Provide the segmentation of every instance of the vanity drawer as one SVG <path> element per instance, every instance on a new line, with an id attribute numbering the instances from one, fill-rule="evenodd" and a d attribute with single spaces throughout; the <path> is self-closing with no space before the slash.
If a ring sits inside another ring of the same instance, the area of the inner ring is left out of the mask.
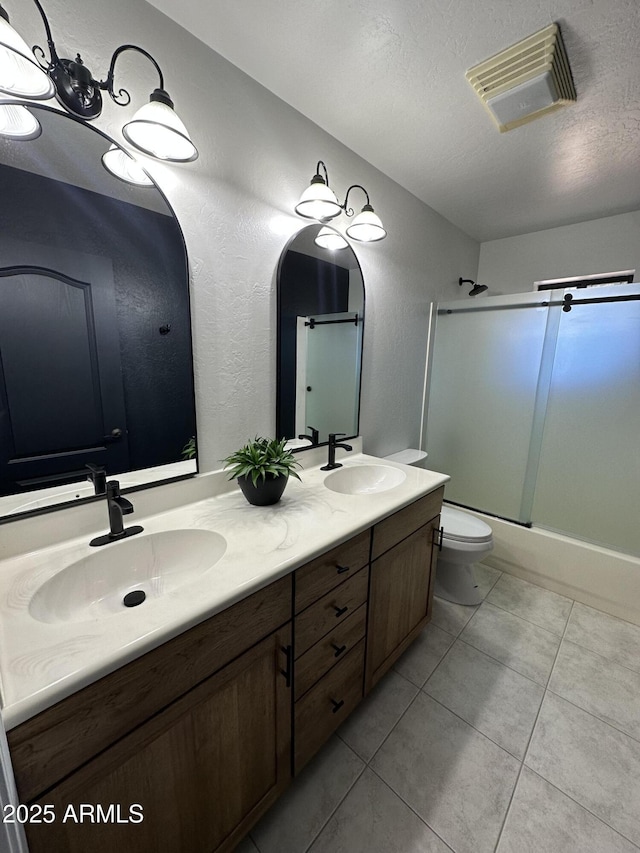
<path id="1" fill-rule="evenodd" d="M 329 591 L 353 575 L 368 563 L 370 546 L 370 531 L 368 530 L 312 561 L 295 572 L 295 612 L 299 613 Z"/>
<path id="2" fill-rule="evenodd" d="M 344 659 L 331 670 L 301 699 L 294 705 L 294 773 L 298 773 L 358 704 L 363 696 L 364 647 L 366 641 L 361 640 L 347 655 Z"/>
<path id="3" fill-rule="evenodd" d="M 341 623 L 345 621 L 356 609 L 366 601 L 368 588 L 368 569 L 361 569 L 358 573 L 322 597 L 295 618 L 295 655 L 296 659 L 309 649 L 319 640 Z"/>
<path id="4" fill-rule="evenodd" d="M 294 697 L 296 701 L 302 696 L 326 673 L 344 658 L 347 654 L 365 635 L 367 606 L 363 604 L 339 625 L 320 640 L 298 659 L 295 664 L 294 691 Z"/>
<path id="5" fill-rule="evenodd" d="M 375 525 L 373 529 L 372 552 L 371 557 L 372 561 L 376 559 L 381 555 L 436 517 L 440 514 L 444 491 L 444 487 L 442 487 L 418 500 Z"/>

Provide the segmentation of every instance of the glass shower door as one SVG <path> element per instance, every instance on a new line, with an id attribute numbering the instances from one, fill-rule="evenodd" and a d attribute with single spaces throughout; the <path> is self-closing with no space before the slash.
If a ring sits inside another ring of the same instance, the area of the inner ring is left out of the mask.
<path id="1" fill-rule="evenodd" d="M 524 523 L 530 522 L 527 480 L 536 475 L 530 457 L 541 366 L 549 312 L 545 305 L 551 297 L 548 293 L 486 298 L 471 307 L 461 301 L 438 304 L 434 346 L 429 381 L 429 404 L 424 445 L 429 453 L 429 468 L 449 474 L 452 478 L 445 489 L 448 501 Z"/>
<path id="2" fill-rule="evenodd" d="M 544 426 L 533 509 L 534 524 L 640 556 L 640 301 L 619 301 L 603 303 L 573 305 L 571 311 L 561 315 Z M 640 285 L 627 285 L 568 291 L 575 299 L 616 297 L 640 294 Z"/>

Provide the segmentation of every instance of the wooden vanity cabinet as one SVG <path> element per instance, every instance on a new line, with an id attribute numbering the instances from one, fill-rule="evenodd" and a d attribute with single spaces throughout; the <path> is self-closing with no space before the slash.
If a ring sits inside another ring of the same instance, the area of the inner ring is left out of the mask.
<path id="1" fill-rule="evenodd" d="M 226 853 L 234 848 L 301 770 L 419 633 L 430 617 L 442 488 L 422 498 L 285 577 L 73 695 L 10 731 L 8 737 L 21 803 L 54 807 L 55 823 L 25 825 L 31 852 L 107 853 Z"/>
<path id="2" fill-rule="evenodd" d="M 16 778 L 22 802 L 53 806 L 57 820 L 50 824 L 28 824 L 25 828 L 31 852 L 104 853 L 120 850 L 130 853 L 209 853 L 231 851 L 287 786 L 291 777 L 291 577 L 277 582 L 9 732 Z M 109 716 L 131 717 L 130 702 L 114 688 L 112 679 L 140 704 L 146 706 L 145 721 L 123 733 Z M 167 704 L 166 697 L 176 692 L 169 681 L 181 682 L 184 670 L 191 674 L 189 687 Z M 96 751 L 96 735 L 103 726 L 110 731 L 108 748 Z M 72 773 L 66 763 L 62 772 L 55 755 L 73 754 Z M 85 690 L 91 693 L 84 715 L 73 712 L 82 706 Z M 88 811 L 79 823 L 82 804 L 93 805 L 93 820 Z M 142 822 L 132 822 L 139 812 L 130 808 L 138 803 L 142 808 Z M 148 714 L 149 695 L 155 695 L 155 713 Z M 164 682 L 155 680 L 165 661 Z M 106 816 L 95 822 L 97 804 Z M 51 778 L 60 779 L 50 788 Z M 76 734 L 72 740 L 70 722 Z M 199 653 L 200 664 L 192 658 Z"/>
<path id="3" fill-rule="evenodd" d="M 441 488 L 375 525 L 372 532 L 372 555 L 369 597 L 369 608 L 365 686 L 366 695 L 414 640 L 430 619 L 432 606 L 440 512 L 444 490 Z"/>

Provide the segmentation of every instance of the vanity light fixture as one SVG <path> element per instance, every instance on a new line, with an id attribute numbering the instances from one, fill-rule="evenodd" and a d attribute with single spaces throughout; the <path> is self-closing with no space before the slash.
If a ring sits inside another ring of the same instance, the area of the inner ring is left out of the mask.
<path id="1" fill-rule="evenodd" d="M 154 186 L 153 181 L 136 160 L 123 149 L 114 144 L 108 150 L 101 158 L 104 167 L 112 174 L 116 177 L 128 183 L 143 187 L 149 187 Z"/>
<path id="2" fill-rule="evenodd" d="M 347 236 L 354 240 L 364 242 L 374 242 L 384 239 L 387 234 L 380 219 L 371 205 L 367 190 L 360 185 L 351 185 L 347 190 L 344 203 L 340 204 L 334 192 L 330 189 L 327 170 L 323 161 L 318 161 L 316 173 L 312 179 L 310 185 L 303 193 L 298 203 L 295 207 L 295 212 L 304 217 L 324 222 L 334 218 L 344 211 L 348 217 L 354 216 L 354 210 L 348 207 L 349 192 L 354 189 L 359 189 L 363 191 L 366 197 L 366 202 L 359 213 L 346 229 Z M 320 173 L 321 166 L 324 172 L 324 178 Z M 315 241 L 320 237 L 321 231 Z"/>
<path id="3" fill-rule="evenodd" d="M 299 202 L 295 207 L 296 213 L 305 218 L 323 221 L 331 220 L 342 212 L 342 208 L 338 201 L 336 196 L 329 186 L 327 169 L 323 161 L 318 161 L 316 173 L 312 179 L 309 186 L 302 194 Z M 324 171 L 324 179 L 320 173 L 320 166 Z"/>
<path id="4" fill-rule="evenodd" d="M 338 250 L 346 248 L 349 246 L 348 241 L 337 231 L 325 225 L 321 227 L 315 239 L 315 244 L 322 248 L 329 250 Z"/>
<path id="5" fill-rule="evenodd" d="M 125 89 L 114 90 L 114 72 L 117 59 L 125 51 L 137 51 L 151 61 L 159 75 L 159 87 L 152 92 L 149 103 L 140 108 L 130 121 L 124 125 L 123 134 L 128 142 L 143 152 L 159 159 L 177 162 L 195 161 L 198 153 L 184 125 L 174 111 L 174 105 L 164 87 L 164 78 L 158 63 L 146 50 L 131 44 L 120 45 L 113 53 L 106 79 L 97 81 L 78 53 L 75 60 L 59 59 L 47 17 L 39 0 L 34 0 L 44 24 L 50 56 L 47 61 L 43 49 L 37 45 L 31 53 L 21 37 L 10 25 L 7 12 L 0 5 L 0 92 L 20 98 L 35 100 L 44 100 L 55 96 L 60 104 L 75 117 L 85 120 L 93 120 L 102 113 L 102 91 L 107 91 L 113 101 L 120 106 L 127 106 L 132 99 Z"/>
<path id="6" fill-rule="evenodd" d="M 347 191 L 344 204 L 344 208 L 347 216 L 353 216 L 354 212 L 352 208 L 347 208 L 347 203 L 349 192 L 353 189 L 361 189 L 365 194 L 367 200 L 361 211 L 346 228 L 346 234 L 351 238 L 358 241 L 367 242 L 373 242 L 381 240 L 385 238 L 387 234 L 380 219 L 375 212 L 371 205 L 368 193 L 361 185 L 352 185 Z"/>
<path id="7" fill-rule="evenodd" d="M 22 38 L 11 26 L 7 12 L 0 5 L 0 92 L 24 99 L 33 100 L 49 99 L 55 94 L 54 86 L 52 81 L 38 63 L 33 53 Z"/>
<path id="8" fill-rule="evenodd" d="M 41 135 L 42 129 L 40 124 L 33 114 L 25 107 L 21 105 L 7 103 L 9 104 L 0 104 L 0 136 L 18 140 L 31 140 L 35 139 Z"/>

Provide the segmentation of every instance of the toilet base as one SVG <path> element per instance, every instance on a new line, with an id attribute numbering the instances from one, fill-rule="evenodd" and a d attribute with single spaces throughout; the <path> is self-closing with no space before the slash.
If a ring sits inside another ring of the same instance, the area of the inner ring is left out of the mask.
<path id="1" fill-rule="evenodd" d="M 438 558 L 434 594 L 441 598 L 458 604 L 472 606 L 480 604 L 484 600 L 484 596 L 480 591 L 474 574 L 474 564 L 457 564 Z"/>

